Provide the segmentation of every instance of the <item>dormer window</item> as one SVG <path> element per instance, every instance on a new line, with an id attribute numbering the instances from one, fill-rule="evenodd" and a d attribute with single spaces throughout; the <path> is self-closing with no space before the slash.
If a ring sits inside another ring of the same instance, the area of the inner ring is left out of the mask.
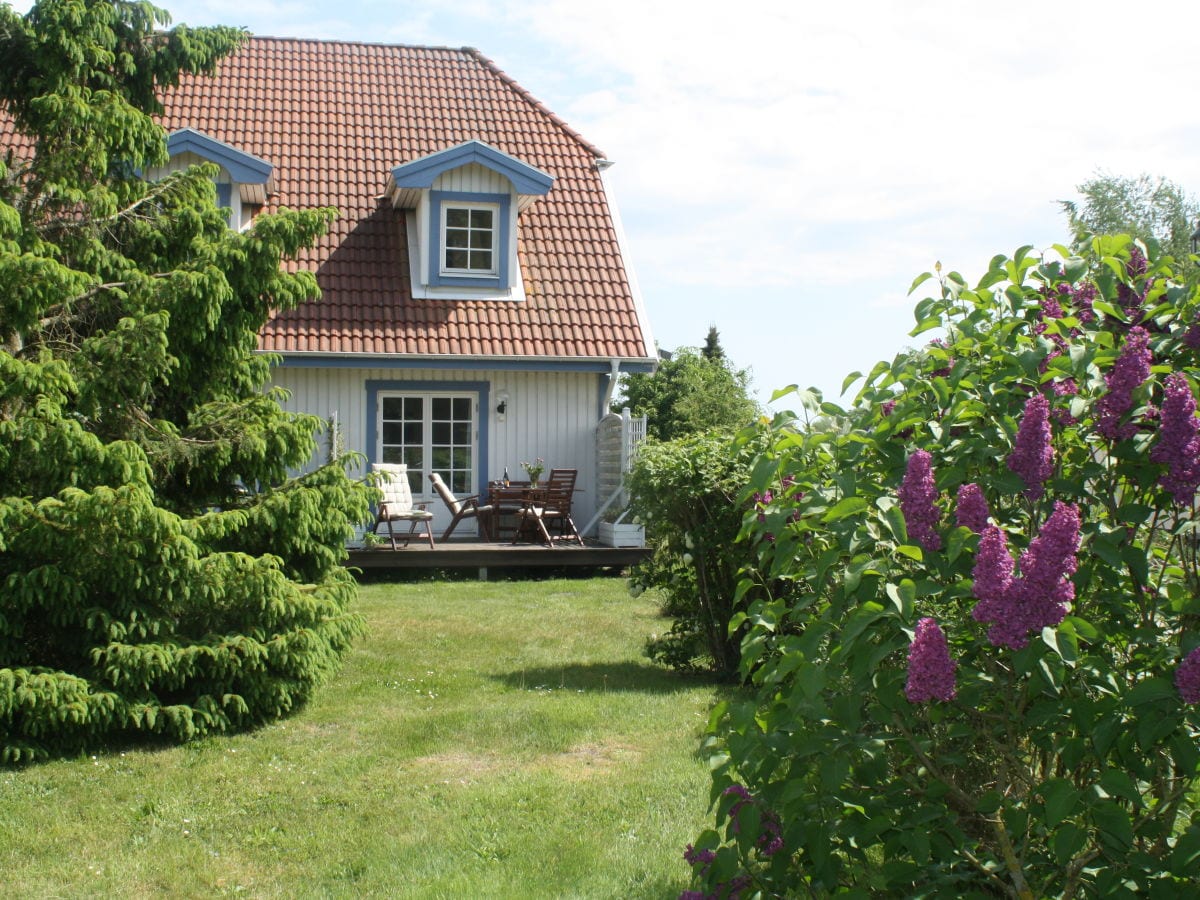
<path id="1" fill-rule="evenodd" d="M 219 166 L 216 184 L 218 206 L 228 210 L 230 226 L 239 230 L 249 225 L 255 209 L 265 204 L 269 195 L 275 192 L 274 167 L 269 162 L 191 128 L 184 128 L 168 134 L 167 147 L 171 161 L 168 167 L 147 173 L 150 178 L 160 178 L 169 172 L 200 162 L 211 162 Z"/>
<path id="2" fill-rule="evenodd" d="M 550 190 L 553 177 L 476 140 L 395 167 L 389 180 L 388 195 L 396 207 L 407 210 L 412 293 L 415 298 L 482 299 L 522 299 L 523 293 L 516 253 L 517 213 Z"/>

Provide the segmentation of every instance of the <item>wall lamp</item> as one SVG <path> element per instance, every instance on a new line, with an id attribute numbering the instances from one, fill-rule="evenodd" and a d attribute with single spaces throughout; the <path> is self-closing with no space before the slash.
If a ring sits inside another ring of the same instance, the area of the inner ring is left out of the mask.
<path id="1" fill-rule="evenodd" d="M 497 421 L 505 421 L 507 411 L 509 402 L 509 396 L 506 391 L 497 395 L 498 401 L 495 410 L 497 417 Z"/>

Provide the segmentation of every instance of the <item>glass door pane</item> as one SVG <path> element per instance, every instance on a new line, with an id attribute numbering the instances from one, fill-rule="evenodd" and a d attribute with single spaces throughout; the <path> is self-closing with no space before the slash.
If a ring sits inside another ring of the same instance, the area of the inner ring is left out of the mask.
<path id="1" fill-rule="evenodd" d="M 379 458 L 382 463 L 406 463 L 410 488 L 414 494 L 424 494 L 426 477 L 423 465 L 426 459 L 426 437 L 428 430 L 426 419 L 426 398 L 419 396 L 390 396 L 382 398 L 380 428 L 381 444 Z"/>
<path id="2" fill-rule="evenodd" d="M 428 474 L 436 471 L 455 494 L 464 495 L 474 494 L 476 429 L 474 419 L 477 402 L 475 395 L 419 394 L 382 396 L 379 427 L 380 442 L 378 459 L 386 463 L 403 463 L 407 465 L 410 487 L 415 497 L 431 496 Z"/>
<path id="3" fill-rule="evenodd" d="M 432 471 L 437 472 L 455 494 L 464 495 L 473 493 L 474 446 L 473 401 L 471 397 L 455 396 L 431 397 L 431 437 L 430 454 Z"/>

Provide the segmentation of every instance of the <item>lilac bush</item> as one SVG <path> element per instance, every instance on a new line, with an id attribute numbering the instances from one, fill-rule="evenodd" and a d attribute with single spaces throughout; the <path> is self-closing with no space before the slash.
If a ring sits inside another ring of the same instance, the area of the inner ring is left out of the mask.
<path id="1" fill-rule="evenodd" d="M 741 536 L 744 605 L 730 624 L 743 631 L 741 672 L 749 691 L 718 706 L 709 735 L 718 823 L 695 841 L 706 862 L 693 870 L 700 895 L 817 896 L 825 895 L 1070 897 L 1190 895 L 1200 886 L 1200 612 L 1200 554 L 1195 499 L 1200 480 L 1200 424 L 1194 400 L 1200 369 L 1192 334 L 1200 309 L 1200 273 L 1122 238 L 1099 237 L 1078 248 L 1000 256 L 974 287 L 954 273 L 922 276 L 940 289 L 916 305 L 914 335 L 941 328 L 942 345 L 903 354 L 868 371 L 849 410 L 804 394 L 808 422 L 787 413 L 743 437 L 767 446 L 752 467 Z M 725 818 L 737 806 L 737 828 Z"/>

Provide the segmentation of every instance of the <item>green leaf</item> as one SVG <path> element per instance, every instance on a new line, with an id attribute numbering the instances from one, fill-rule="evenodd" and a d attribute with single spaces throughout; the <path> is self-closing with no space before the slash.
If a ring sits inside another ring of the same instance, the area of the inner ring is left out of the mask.
<path id="1" fill-rule="evenodd" d="M 1046 824 L 1052 828 L 1058 825 L 1075 813 L 1079 806 L 1081 794 L 1069 780 L 1060 778 L 1046 781 L 1038 789 L 1042 797 L 1045 813 L 1044 819 Z"/>
<path id="2" fill-rule="evenodd" d="M 1109 769 L 1103 773 L 1099 781 L 1102 788 L 1109 794 L 1126 800 L 1138 807 L 1142 807 L 1142 800 L 1136 784 L 1127 772 L 1117 769 Z"/>
<path id="3" fill-rule="evenodd" d="M 909 336 L 915 337 L 925 332 L 942 327 L 943 323 L 941 316 L 932 316 L 921 321 L 909 332 Z"/>
<path id="4" fill-rule="evenodd" d="M 823 524 L 829 524 L 860 513 L 869 508 L 866 500 L 858 496 L 845 498 L 825 513 L 822 519 Z"/>
<path id="5" fill-rule="evenodd" d="M 1087 844 L 1088 832 L 1073 822 L 1064 822 L 1055 832 L 1053 839 L 1054 854 L 1059 865 L 1064 866 L 1070 862 Z"/>
<path id="6" fill-rule="evenodd" d="M 980 797 L 976 804 L 976 812 L 982 815 L 990 815 L 998 810 L 1003 802 L 1003 796 L 999 791 L 993 790 L 989 790 Z"/>
<path id="7" fill-rule="evenodd" d="M 1092 807 L 1091 815 L 1101 836 L 1102 842 L 1122 852 L 1129 849 L 1133 842 L 1133 824 L 1128 812 L 1112 800 L 1101 800 Z"/>
<path id="8" fill-rule="evenodd" d="M 907 557 L 917 562 L 923 562 L 923 549 L 917 545 L 900 545 L 895 548 L 895 553 L 899 555 Z"/>
<path id="9" fill-rule="evenodd" d="M 933 273 L 926 271 L 916 277 L 911 284 L 907 293 L 910 295 L 923 283 L 933 277 Z"/>
<path id="10" fill-rule="evenodd" d="M 1072 634 L 1066 630 L 1062 631 L 1049 627 L 1044 627 L 1041 636 L 1044 643 L 1053 650 L 1069 665 L 1074 665 L 1078 658 L 1078 647 Z"/>
<path id="11" fill-rule="evenodd" d="M 1165 678 L 1159 677 L 1150 677 L 1142 680 L 1130 691 L 1125 695 L 1124 700 L 1127 705 L 1135 707 L 1176 696 L 1176 690 L 1172 682 Z"/>
<path id="12" fill-rule="evenodd" d="M 916 596 L 916 585 L 912 580 L 904 579 L 898 584 L 887 584 L 885 590 L 891 600 L 904 621 L 912 620 Z"/>

